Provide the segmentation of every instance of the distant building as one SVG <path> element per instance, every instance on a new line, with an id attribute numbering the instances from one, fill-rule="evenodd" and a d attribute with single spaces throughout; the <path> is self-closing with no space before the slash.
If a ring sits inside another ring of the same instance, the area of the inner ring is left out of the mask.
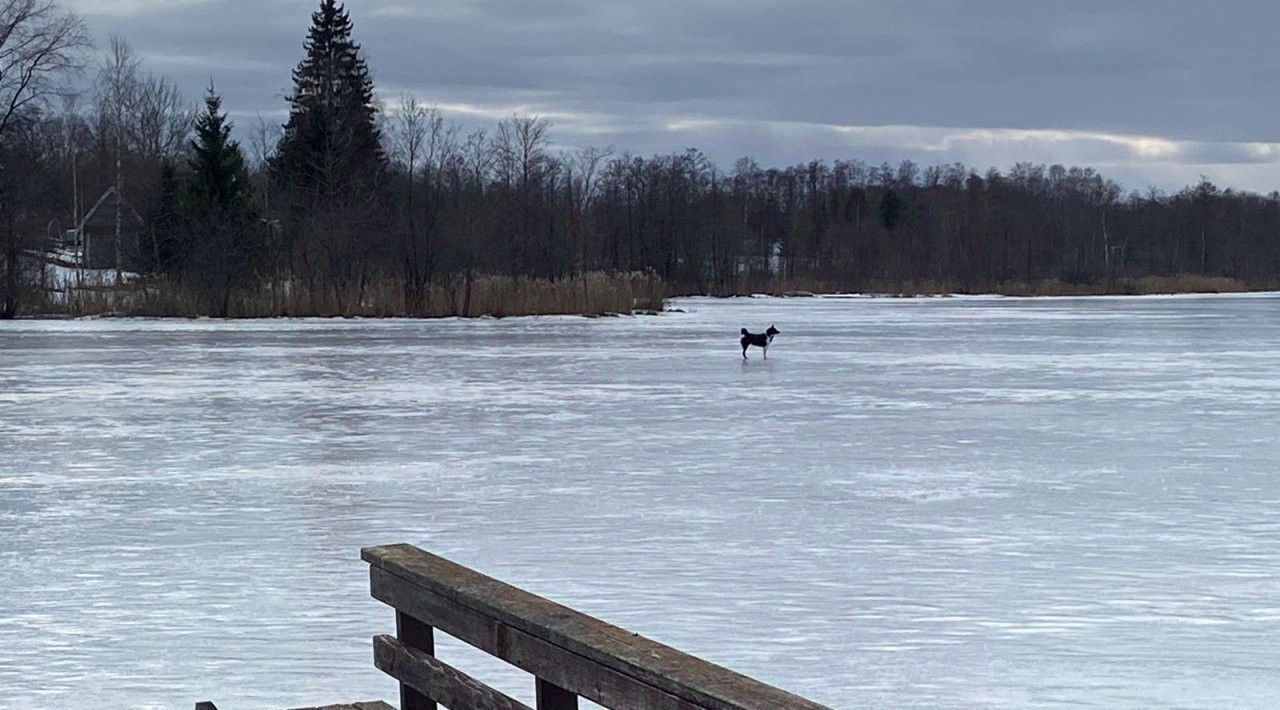
<path id="1" fill-rule="evenodd" d="M 87 269 L 113 269 L 118 266 L 125 271 L 137 271 L 139 264 L 139 253 L 145 222 L 136 210 L 123 199 L 115 187 L 110 187 L 96 202 L 73 232 L 74 247 L 79 256 L 79 267 Z M 119 240 L 117 244 L 117 214 L 119 214 Z"/>
<path id="2" fill-rule="evenodd" d="M 769 276 L 781 274 L 785 266 L 785 259 L 782 254 L 782 244 L 774 241 L 769 247 L 769 256 L 763 256 L 758 253 L 760 246 L 759 241 L 753 238 L 743 241 L 743 255 L 738 257 L 737 261 L 736 270 L 739 275 L 765 275 Z"/>

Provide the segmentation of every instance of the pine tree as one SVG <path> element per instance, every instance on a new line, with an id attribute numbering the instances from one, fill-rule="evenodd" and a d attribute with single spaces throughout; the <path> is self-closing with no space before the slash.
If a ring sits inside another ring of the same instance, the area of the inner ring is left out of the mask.
<path id="1" fill-rule="evenodd" d="M 211 85 L 205 100 L 205 110 L 197 117 L 185 197 L 185 217 L 191 231 L 190 239 L 191 249 L 187 262 L 187 272 L 203 291 L 213 315 L 226 316 L 229 310 L 231 291 L 251 276 L 261 248 L 261 232 L 253 206 L 251 186 L 245 160 L 239 144 L 230 137 L 232 128 L 221 109 L 221 99 Z"/>
<path id="2" fill-rule="evenodd" d="M 344 6 L 335 0 L 322 0 L 320 9 L 312 15 L 312 23 L 304 48 L 307 55 L 293 72 L 294 89 L 290 99 L 290 116 L 272 167 L 278 182 L 291 189 L 307 208 L 331 208 L 368 199 L 370 192 L 376 189 L 387 163 L 377 126 L 372 77 L 358 45 L 352 38 L 352 22 Z"/>

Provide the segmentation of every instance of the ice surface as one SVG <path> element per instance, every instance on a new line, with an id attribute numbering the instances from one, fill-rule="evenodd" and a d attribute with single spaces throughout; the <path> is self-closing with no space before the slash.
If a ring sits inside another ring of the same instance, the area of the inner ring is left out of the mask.
<path id="1" fill-rule="evenodd" d="M 1272 295 L 1167 298 L 684 300 L 685 314 L 619 319 L 544 318 L 495 321 L 138 321 L 17 322 L 0 325 L 0 707 L 187 707 L 207 697 L 227 707 L 274 707 L 394 695 L 394 685 L 372 667 L 369 637 L 393 628 L 391 611 L 370 599 L 360 546 L 405 540 L 701 656 L 838 707 L 1276 707 L 1280 699 L 1280 520 L 1280 299 Z M 448 644 L 441 653 L 503 689 L 530 695 L 528 678 Z M 740 362 L 738 329 L 781 329 L 767 361 Z"/>

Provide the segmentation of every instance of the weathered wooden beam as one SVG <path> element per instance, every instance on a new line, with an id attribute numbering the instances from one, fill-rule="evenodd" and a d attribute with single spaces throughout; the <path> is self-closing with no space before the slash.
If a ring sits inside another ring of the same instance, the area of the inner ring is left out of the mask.
<path id="1" fill-rule="evenodd" d="M 422 590 L 426 590 L 538 640 L 575 654 L 589 661 L 704 708 L 716 710 L 774 710 L 778 709 L 819 710 L 826 707 L 607 623 L 409 545 L 401 544 L 363 549 L 362 556 L 375 570 L 382 570 Z M 585 697 L 592 697 L 537 671 L 537 675 Z M 435 624 L 450 633 L 443 625 Z"/>
<path id="2" fill-rule="evenodd" d="M 413 687 L 423 695 L 449 708 L 476 710 L 533 710 L 527 706 L 460 671 L 419 650 L 412 648 L 389 636 L 376 636 L 374 640 L 375 666 L 403 684 Z"/>
<path id="3" fill-rule="evenodd" d="M 396 614 L 397 638 L 407 646 L 429 655 L 434 655 L 434 633 L 432 627 L 398 610 Z M 436 702 L 411 686 L 402 683 L 400 687 L 400 702 L 402 710 L 437 710 Z"/>
<path id="4" fill-rule="evenodd" d="M 372 596 L 394 608 L 551 683 L 609 708 L 643 708 L 647 710 L 699 710 L 702 706 L 685 700 L 512 627 L 374 566 L 370 571 Z"/>
<path id="5" fill-rule="evenodd" d="M 396 710 L 393 706 L 381 701 L 369 701 L 346 704 L 338 704 L 315 707 L 297 708 L 292 710 Z M 203 701 L 195 704 L 195 710 L 219 710 L 213 702 Z"/>

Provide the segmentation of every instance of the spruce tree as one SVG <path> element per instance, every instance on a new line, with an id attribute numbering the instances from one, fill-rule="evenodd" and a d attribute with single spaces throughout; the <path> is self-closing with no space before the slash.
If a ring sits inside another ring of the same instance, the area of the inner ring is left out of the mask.
<path id="1" fill-rule="evenodd" d="M 185 199 L 185 217 L 191 231 L 191 251 L 187 261 L 187 272 L 204 293 L 212 315 L 227 316 L 232 290 L 251 276 L 261 247 L 258 221 L 254 212 L 250 181 L 244 157 L 238 142 L 231 139 L 231 127 L 221 109 L 221 99 L 211 86 L 205 100 L 205 109 L 196 119 Z"/>
<path id="2" fill-rule="evenodd" d="M 352 38 L 352 22 L 344 6 L 335 0 L 322 0 L 320 9 L 312 15 L 312 23 L 304 48 L 307 55 L 293 72 L 294 88 L 290 97 L 291 111 L 272 169 L 277 181 L 293 193 L 295 203 L 310 209 L 340 207 L 350 203 L 366 201 L 370 192 L 376 189 L 386 165 L 386 159 L 376 121 L 373 81 L 360 47 Z"/>
<path id="3" fill-rule="evenodd" d="M 221 98 L 211 85 L 205 99 L 205 110 L 198 115 L 195 124 L 196 136 L 192 143 L 192 154 L 189 161 L 190 173 L 188 194 L 192 207 L 200 211 L 228 213 L 238 215 L 247 213 L 251 198 L 247 166 L 239 143 L 231 139 L 232 128 L 221 108 Z"/>

